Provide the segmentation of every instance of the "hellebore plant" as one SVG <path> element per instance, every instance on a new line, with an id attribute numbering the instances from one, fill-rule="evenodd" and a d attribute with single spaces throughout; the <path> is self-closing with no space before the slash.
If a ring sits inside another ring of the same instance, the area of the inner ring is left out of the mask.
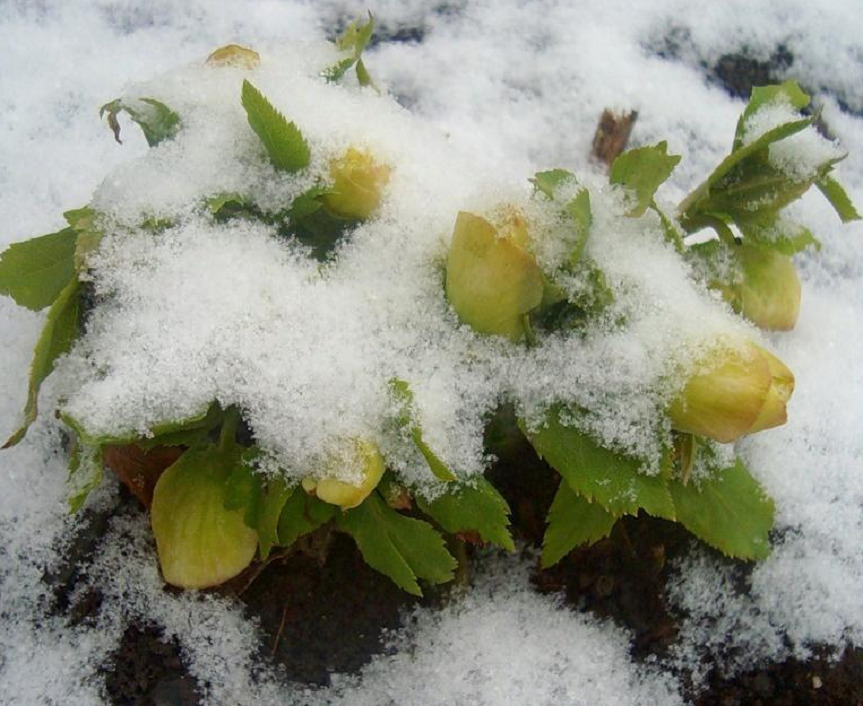
<path id="1" fill-rule="evenodd" d="M 320 463 L 290 475 L 273 468 L 238 402 L 216 400 L 190 417 L 163 421 L 120 437 L 91 433 L 88 421 L 59 410 L 70 439 L 70 508 L 77 511 L 120 450 L 143 454 L 155 449 L 174 449 L 162 468 L 132 481 L 152 486 L 150 518 L 164 580 L 192 590 L 219 585 L 318 530 L 350 534 L 367 563 L 410 593 L 421 594 L 420 582 L 450 582 L 457 563 L 452 554 L 465 536 L 514 551 L 506 500 L 482 475 L 465 482 L 443 460 L 425 429 L 409 380 L 382 380 L 392 403 L 392 418 L 355 436 L 332 438 L 333 449 L 318 449 Z M 594 435 L 586 421 L 590 410 L 549 398 L 540 425 L 517 420 L 522 433 L 562 479 L 548 516 L 542 563 L 549 567 L 579 545 L 606 537 L 619 517 L 641 511 L 681 524 L 709 544 L 734 557 L 758 559 L 767 555 L 774 507 L 739 459 L 728 465 L 716 445 L 783 424 L 795 378 L 779 359 L 752 341 L 692 342 L 705 352 L 670 389 L 667 409 L 658 411 L 664 433 L 659 473 L 644 473 L 651 460 L 627 455 Z M 739 125 L 730 156 L 681 205 L 675 219 L 661 210 L 654 196 L 680 159 L 662 143 L 625 152 L 611 167 L 610 186 L 625 195 L 626 211 L 620 218 L 656 223 L 671 246 L 694 263 L 705 285 L 718 289 L 736 311 L 764 328 L 786 330 L 795 325 L 801 288 L 790 256 L 818 241 L 779 212 L 815 184 L 846 221 L 859 216 L 830 171 L 842 156 L 825 147 L 823 159 L 800 166 L 784 142 L 812 128 L 813 118 L 800 115 L 809 100 L 793 83 L 756 89 Z M 456 213 L 439 301 L 479 335 L 500 337 L 514 352 L 541 344 L 545 337 L 589 333 L 618 295 L 585 245 L 595 229 L 590 190 L 564 169 L 536 173 L 534 201 L 555 217 L 553 230 L 510 203 L 490 214 Z M 306 180 L 277 207 L 264 207 L 248 193 L 215 193 L 201 206 L 215 223 L 247 218 L 320 263 L 331 261 L 359 224 L 374 222 L 387 200 L 393 168 L 365 147 L 350 146 L 337 154 L 317 154 L 299 126 L 286 118 L 250 80 L 261 61 L 257 51 L 231 44 L 214 51 L 205 62 L 213 71 L 234 71 L 244 78 L 235 98 L 247 115 L 247 138 L 256 140 L 257 158 L 282 176 Z M 89 207 L 64 213 L 68 225 L 58 232 L 11 245 L 0 257 L 0 291 L 24 307 L 48 313 L 33 356 L 23 423 L 3 447 L 19 444 L 36 418 L 40 386 L 86 331 L 86 317 L 94 306 L 88 260 L 113 233 L 110 218 Z M 118 141 L 121 112 L 140 126 L 150 147 L 173 140 L 184 131 L 183 116 L 153 98 L 115 99 L 101 109 Z M 338 84 L 353 68 L 360 91 L 374 86 L 361 56 L 374 28 L 370 20 L 352 23 L 337 43 L 339 60 L 321 72 L 321 81 Z M 398 444 L 408 445 L 439 490 L 428 496 L 409 486 L 388 454 Z M 565 255 L 554 271 L 544 269 L 534 248 L 539 235 L 556 240 Z M 695 245 L 691 234 L 712 227 L 719 239 Z M 140 229 L 156 239 L 167 225 L 149 220 Z M 329 168 L 311 172 L 315 159 Z M 778 105 L 786 119 L 774 120 Z"/>

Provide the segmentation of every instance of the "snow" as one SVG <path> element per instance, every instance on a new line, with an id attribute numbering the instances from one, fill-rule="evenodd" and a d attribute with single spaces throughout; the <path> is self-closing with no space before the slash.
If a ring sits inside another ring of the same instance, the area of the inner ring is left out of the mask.
<path id="1" fill-rule="evenodd" d="M 642 3 L 469 2 L 438 13 L 419 2 L 382 2 L 370 7 L 385 28 L 423 27 L 423 42 L 380 45 L 368 54 L 369 69 L 418 119 L 370 92 L 334 91 L 304 77 L 331 59 L 328 48 L 297 51 L 298 42 L 318 42 L 339 17 L 363 14 L 366 4 L 277 2 L 51 2 L 0 5 L 0 32 L 5 69 L 0 75 L 0 245 L 57 229 L 62 211 L 96 200 L 115 220 L 114 234 L 94 265 L 105 306 L 84 344 L 100 363 L 98 372 L 73 355 L 43 391 L 44 410 L 58 397 L 100 431 L 141 430 L 166 416 L 194 412 L 214 398 L 243 404 L 265 446 L 288 472 L 299 476 L 331 438 L 376 437 L 392 465 L 416 485 L 429 481 L 416 450 L 380 436 L 379 421 L 392 412 L 385 382 L 394 375 L 411 381 L 427 441 L 463 476 L 482 469 L 481 416 L 502 396 L 513 396 L 527 412 L 550 394 L 587 401 L 612 388 L 618 402 L 593 420 L 596 433 L 628 450 L 649 451 L 626 431 L 674 394 L 673 384 L 656 385 L 716 334 L 752 332 L 682 275 L 677 258 L 653 229 L 608 229 L 588 250 L 630 294 L 615 305 L 632 321 L 625 336 L 606 328 L 593 341 L 550 340 L 522 359 L 458 326 L 437 294 L 453 214 L 462 208 L 483 214 L 504 201 L 530 209 L 528 177 L 541 168 L 568 167 L 592 187 L 601 182 L 587 156 L 595 124 L 604 107 L 640 111 L 632 143 L 651 144 L 663 139 L 684 159 L 659 197 L 673 204 L 705 176 L 729 149 L 741 104 L 705 80 L 697 64 L 745 48 L 766 59 L 782 44 L 795 56 L 786 73 L 812 92 L 847 158 L 838 173 L 857 205 L 863 204 L 863 55 L 854 2 L 687 3 L 671 0 Z M 82 518 L 67 518 L 58 424 L 45 413 L 20 447 L 0 453 L 0 702 L 97 704 L 104 697 L 99 669 L 130 621 L 145 616 L 178 638 L 193 675 L 210 684 L 210 704 L 341 700 L 346 703 L 680 703 L 676 668 L 702 671 L 712 664 L 728 670 L 814 648 L 863 645 L 863 474 L 861 438 L 863 375 L 862 226 L 842 224 L 815 193 L 792 211 L 825 244 L 821 254 L 802 254 L 803 302 L 797 330 L 766 341 L 794 371 L 797 383 L 786 426 L 745 440 L 740 450 L 777 504 L 777 534 L 772 557 L 752 569 L 743 595 L 728 565 L 698 551 L 679 563 L 670 596 L 686 617 L 673 662 L 646 667 L 630 660 L 625 630 L 535 595 L 524 577 L 531 559 L 492 560 L 470 593 L 441 610 L 420 610 L 392 643 L 393 655 L 378 657 L 356 677 L 338 677 L 333 692 L 307 693 L 255 664 L 256 626 L 227 601 L 194 594 L 174 596 L 161 590 L 149 530 L 142 518 L 115 518 L 84 574 L 106 594 L 96 623 L 74 627 L 50 615 L 43 573 L 59 565 Z M 308 185 L 261 165 L 254 135 L 237 138 L 245 119 L 237 97 L 241 72 L 200 66 L 212 48 L 231 42 L 253 45 L 264 57 L 253 82 L 307 132 L 317 148 L 312 176 L 349 145 L 363 145 L 395 168 L 380 218 L 356 231 L 334 267 L 318 271 L 298 250 L 276 244 L 263 226 L 215 225 L 193 206 L 204 197 L 253 185 L 264 207 Z M 24 400 L 27 365 L 41 318 L 1 298 L 0 437 L 14 429 Z M 136 127 L 124 119 L 122 149 L 99 120 L 97 107 L 129 90 L 161 99 L 185 115 L 187 139 L 148 150 Z M 809 159 L 799 162 L 771 149 L 771 158 L 801 176 L 840 148 L 810 132 Z M 123 228 L 153 214 L 173 216 L 178 224 L 155 239 Z M 615 192 L 597 187 L 596 216 L 611 222 L 623 208 Z M 593 378 L 572 363 L 574 354 L 616 363 Z M 672 35 L 680 39 L 676 61 L 653 53 Z M 116 490 L 108 481 L 90 503 L 111 506 Z M 569 374 L 562 380 L 537 374 L 550 365 Z M 294 361 L 278 354 L 287 347 L 306 351 Z M 669 331 L 679 331 L 681 345 L 669 347 Z"/>

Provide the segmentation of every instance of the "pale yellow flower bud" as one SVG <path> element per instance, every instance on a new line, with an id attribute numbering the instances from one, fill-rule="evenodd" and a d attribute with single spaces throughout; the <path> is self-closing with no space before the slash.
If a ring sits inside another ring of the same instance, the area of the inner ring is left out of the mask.
<path id="1" fill-rule="evenodd" d="M 375 213 L 380 205 L 383 190 L 389 181 L 390 169 L 387 165 L 378 164 L 368 152 L 349 147 L 343 157 L 333 160 L 330 164 L 330 175 L 333 181 L 332 192 L 324 195 L 324 203 L 327 209 L 339 217 L 350 219 L 365 220 Z"/>
<path id="2" fill-rule="evenodd" d="M 751 246 L 743 245 L 741 250 L 742 280 L 738 284 L 719 287 L 724 297 L 736 311 L 764 330 L 790 330 L 794 328 L 799 314 L 801 294 L 801 286 L 794 264 L 789 256 Z"/>
<path id="3" fill-rule="evenodd" d="M 362 479 L 358 484 L 337 479 L 342 469 L 334 467 L 338 464 L 345 463 L 344 459 L 332 461 L 321 477 L 309 476 L 303 479 L 302 484 L 305 491 L 323 501 L 340 507 L 345 510 L 359 506 L 377 486 L 381 479 L 385 470 L 385 462 L 376 445 L 365 440 L 357 440 L 347 462 L 353 465 L 352 471 L 358 471 Z"/>
<path id="4" fill-rule="evenodd" d="M 528 237 L 527 224 L 516 211 L 508 212 L 502 224 L 497 228 L 481 217 L 465 212 L 460 212 L 456 221 L 447 263 L 446 292 L 449 300 L 460 319 L 480 333 L 502 335 L 514 341 L 520 340 L 526 333 L 525 317 L 543 301 L 543 275 L 534 257 L 526 248 Z"/>
<path id="5" fill-rule="evenodd" d="M 255 51 L 239 45 L 231 44 L 219 48 L 212 52 L 206 61 L 206 65 L 219 66 L 227 66 L 249 70 L 257 68 L 260 63 L 260 55 Z"/>
<path id="6" fill-rule="evenodd" d="M 741 436 L 784 424 L 786 420 L 786 405 L 794 389 L 794 378 L 792 372 L 777 358 L 749 341 L 738 348 L 717 348 L 704 360 L 669 407 L 673 429 L 711 438 L 722 443 L 732 442 Z"/>

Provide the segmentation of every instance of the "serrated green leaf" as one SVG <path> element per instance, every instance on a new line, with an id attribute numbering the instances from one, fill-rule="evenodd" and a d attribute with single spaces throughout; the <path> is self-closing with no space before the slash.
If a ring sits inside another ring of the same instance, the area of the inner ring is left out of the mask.
<path id="1" fill-rule="evenodd" d="M 78 512 L 84 505 L 88 496 L 101 482 L 103 475 L 103 462 L 102 449 L 98 447 L 81 447 L 76 443 L 70 455 L 68 480 L 69 496 L 68 500 L 69 510 L 71 514 Z"/>
<path id="2" fill-rule="evenodd" d="M 829 176 L 825 176 L 817 181 L 816 185 L 824 196 L 831 204 L 843 223 L 861 219 L 861 216 L 840 183 Z"/>
<path id="3" fill-rule="evenodd" d="M 331 66 L 322 71 L 321 76 L 330 83 L 335 83 L 342 79 L 347 72 L 357 61 L 355 57 L 352 56 L 347 58 L 340 60 Z"/>
<path id="4" fill-rule="evenodd" d="M 107 120 L 117 142 L 122 144 L 120 137 L 120 126 L 116 116 L 121 112 L 125 111 L 134 122 L 139 125 L 149 146 L 154 147 L 164 140 L 174 138 L 181 126 L 180 116 L 162 103 L 152 98 L 140 98 L 133 102 L 126 99 L 117 99 L 102 106 L 100 110 L 100 117 L 107 114 Z M 143 107 L 135 104 L 143 104 Z"/>
<path id="5" fill-rule="evenodd" d="M 80 332 L 79 316 L 80 304 L 80 285 L 74 277 L 59 294 L 49 310 L 39 338 L 36 344 L 29 374 L 28 395 L 24 411 L 24 423 L 6 442 L 2 448 L 8 448 L 18 444 L 36 418 L 38 410 L 37 406 L 39 389 L 52 370 L 57 359 L 63 354 L 69 351 Z"/>
<path id="6" fill-rule="evenodd" d="M 769 533 L 774 523 L 774 504 L 759 484 L 750 474 L 739 458 L 733 467 L 715 473 L 713 477 L 685 485 L 679 481 L 671 481 L 670 486 L 677 513 L 677 520 L 696 536 L 729 556 L 744 559 L 764 559 L 770 552 Z"/>
<path id="7" fill-rule="evenodd" d="M 279 522 L 284 508 L 291 495 L 302 491 L 295 488 L 289 488 L 281 477 L 268 480 L 262 492 L 260 512 L 257 526 L 261 559 L 266 560 L 273 546 L 279 543 Z"/>
<path id="8" fill-rule="evenodd" d="M 795 223 L 787 222 L 786 231 L 782 232 L 783 224 L 778 221 L 764 228 L 742 225 L 741 230 L 745 236 L 746 242 L 754 245 L 761 249 L 770 250 L 789 256 L 799 253 L 811 247 L 818 251 L 822 248 L 820 241 L 807 229 Z"/>
<path id="9" fill-rule="evenodd" d="M 436 521 L 446 531 L 452 533 L 476 531 L 483 541 L 497 545 L 509 551 L 515 551 L 515 545 L 508 529 L 510 509 L 506 501 L 491 483 L 483 478 L 478 478 L 470 484 L 461 484 L 456 487 L 448 486 L 445 492 L 430 502 L 418 496 L 415 501 L 422 511 Z"/>
<path id="10" fill-rule="evenodd" d="M 35 311 L 40 310 L 52 304 L 75 276 L 75 256 L 77 241 L 77 232 L 72 228 L 66 228 L 61 231 L 13 244 L 0 255 L 0 294 L 10 296 L 19 305 Z"/>
<path id="11" fill-rule="evenodd" d="M 616 158 L 611 167 L 609 177 L 610 183 L 623 186 L 635 196 L 635 204 L 626 214 L 632 217 L 640 217 L 653 203 L 655 194 L 659 187 L 668 179 L 675 167 L 681 160 L 680 156 L 667 154 L 667 142 L 663 141 L 656 145 L 636 148 L 623 153 Z"/>
<path id="12" fill-rule="evenodd" d="M 336 521 L 338 527 L 353 537 L 365 561 L 374 569 L 388 576 L 401 588 L 420 597 L 422 592 L 417 582 L 418 578 L 434 583 L 443 583 L 451 580 L 457 563 L 445 547 L 443 539 L 428 523 L 405 516 L 390 508 L 376 492 L 370 495 L 363 504 L 338 516 Z"/>
<path id="13" fill-rule="evenodd" d="M 593 439 L 573 426 L 565 426 L 560 420 L 561 408 L 552 408 L 545 416 L 546 425 L 532 434 L 520 420 L 520 426 L 537 453 L 562 475 L 572 490 L 592 501 L 598 502 L 612 515 L 637 514 L 640 508 L 655 516 L 673 520 L 675 516 L 674 505 L 665 479 L 658 475 L 650 476 L 640 472 L 642 464 L 639 460 L 617 453 L 602 447 Z"/>
<path id="14" fill-rule="evenodd" d="M 407 429 L 415 445 L 426 461 L 431 471 L 440 481 L 453 481 L 457 478 L 448 467 L 437 456 L 424 440 L 421 427 L 415 420 L 413 407 L 414 397 L 409 385 L 406 381 L 393 378 L 390 382 L 391 387 L 401 407 L 401 413 L 397 420 L 400 427 Z"/>
<path id="15" fill-rule="evenodd" d="M 309 166 L 311 156 L 309 147 L 301 132 L 293 122 L 289 122 L 249 81 L 244 79 L 242 90 L 242 104 L 247 114 L 249 124 L 261 140 L 273 165 L 278 169 L 289 172 L 297 172 Z"/>
<path id="16" fill-rule="evenodd" d="M 352 51 L 358 57 L 367 46 L 373 35 L 374 29 L 374 19 L 370 11 L 368 14 L 369 20 L 365 24 L 361 24 L 359 19 L 352 21 L 342 34 L 335 41 L 336 46 L 339 50 L 346 51 Z"/>
<path id="17" fill-rule="evenodd" d="M 752 88 L 750 100 L 739 119 L 736 128 L 733 149 L 736 149 L 742 145 L 746 124 L 750 117 L 763 107 L 771 103 L 784 102 L 796 110 L 801 110 L 809 105 L 810 97 L 799 86 L 795 81 L 787 81 L 782 84 L 777 85 L 757 86 Z"/>
<path id="18" fill-rule="evenodd" d="M 548 526 L 544 536 L 541 562 L 543 568 L 550 568 L 574 549 L 584 544 L 592 544 L 609 535 L 618 516 L 610 513 L 597 502 L 592 503 L 583 496 L 576 494 L 566 482 L 561 482 L 550 509 L 547 519 Z"/>
<path id="19" fill-rule="evenodd" d="M 300 537 L 316 530 L 335 516 L 338 508 L 334 505 L 323 502 L 309 495 L 297 486 L 292 494 L 288 496 L 280 514 L 277 527 L 278 543 L 282 546 L 290 546 Z"/>
<path id="20" fill-rule="evenodd" d="M 566 170 L 560 168 L 536 173 L 530 181 L 534 186 L 536 192 L 544 194 L 549 200 L 553 200 L 559 186 L 563 183 L 570 180 L 575 181 L 576 179 L 572 173 Z"/>

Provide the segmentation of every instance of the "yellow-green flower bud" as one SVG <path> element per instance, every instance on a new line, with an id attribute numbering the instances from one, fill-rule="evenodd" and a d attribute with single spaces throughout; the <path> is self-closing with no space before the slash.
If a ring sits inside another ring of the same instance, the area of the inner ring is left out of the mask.
<path id="1" fill-rule="evenodd" d="M 447 262 L 446 294 L 459 318 L 480 333 L 502 335 L 516 342 L 526 334 L 526 315 L 539 306 L 543 298 L 543 275 L 534 257 L 527 249 L 528 233 L 525 220 L 513 210 L 498 228 L 479 216 L 464 212 L 458 213 Z"/>
<path id="2" fill-rule="evenodd" d="M 794 378 L 792 372 L 777 358 L 750 341 L 739 347 L 715 349 L 701 364 L 669 407 L 669 413 L 674 429 L 711 438 L 722 443 L 732 442 L 741 436 L 784 424 L 787 418 L 786 405 L 794 389 Z"/>
<path id="3" fill-rule="evenodd" d="M 331 468 L 326 470 L 321 477 L 308 476 L 301 482 L 305 491 L 323 501 L 340 507 L 345 510 L 359 506 L 377 486 L 383 475 L 385 468 L 384 460 L 375 444 L 364 440 L 357 440 L 347 460 L 341 458 L 330 463 Z M 352 467 L 351 471 L 356 472 L 363 479 L 358 483 L 352 483 L 338 479 L 337 474 L 331 470 L 337 464 L 349 463 Z"/>
<path id="4" fill-rule="evenodd" d="M 180 588 L 200 589 L 218 585 L 232 578 L 248 567 L 254 557 L 258 544 L 258 533 L 245 524 L 242 509 L 225 510 L 227 467 L 219 451 L 214 448 L 187 452 L 161 475 L 155 487 L 151 509 L 151 521 L 164 581 Z"/>
<path id="5" fill-rule="evenodd" d="M 719 286 L 724 298 L 731 304 L 732 308 L 764 330 L 790 330 L 794 328 L 799 314 L 801 286 L 794 264 L 789 256 L 752 246 L 742 245 L 739 258 L 742 266 L 742 278 L 739 283 L 729 286 Z"/>
<path id="6" fill-rule="evenodd" d="M 390 167 L 377 163 L 369 153 L 350 147 L 343 157 L 333 160 L 330 164 L 330 175 L 333 181 L 332 191 L 324 196 L 324 204 L 329 211 L 342 218 L 363 220 L 368 218 L 379 208 L 383 190 L 389 181 Z"/>
<path id="7" fill-rule="evenodd" d="M 260 55 L 255 51 L 239 45 L 231 44 L 219 48 L 212 52 L 206 61 L 206 64 L 216 66 L 227 66 L 249 70 L 257 68 L 260 63 Z"/>

